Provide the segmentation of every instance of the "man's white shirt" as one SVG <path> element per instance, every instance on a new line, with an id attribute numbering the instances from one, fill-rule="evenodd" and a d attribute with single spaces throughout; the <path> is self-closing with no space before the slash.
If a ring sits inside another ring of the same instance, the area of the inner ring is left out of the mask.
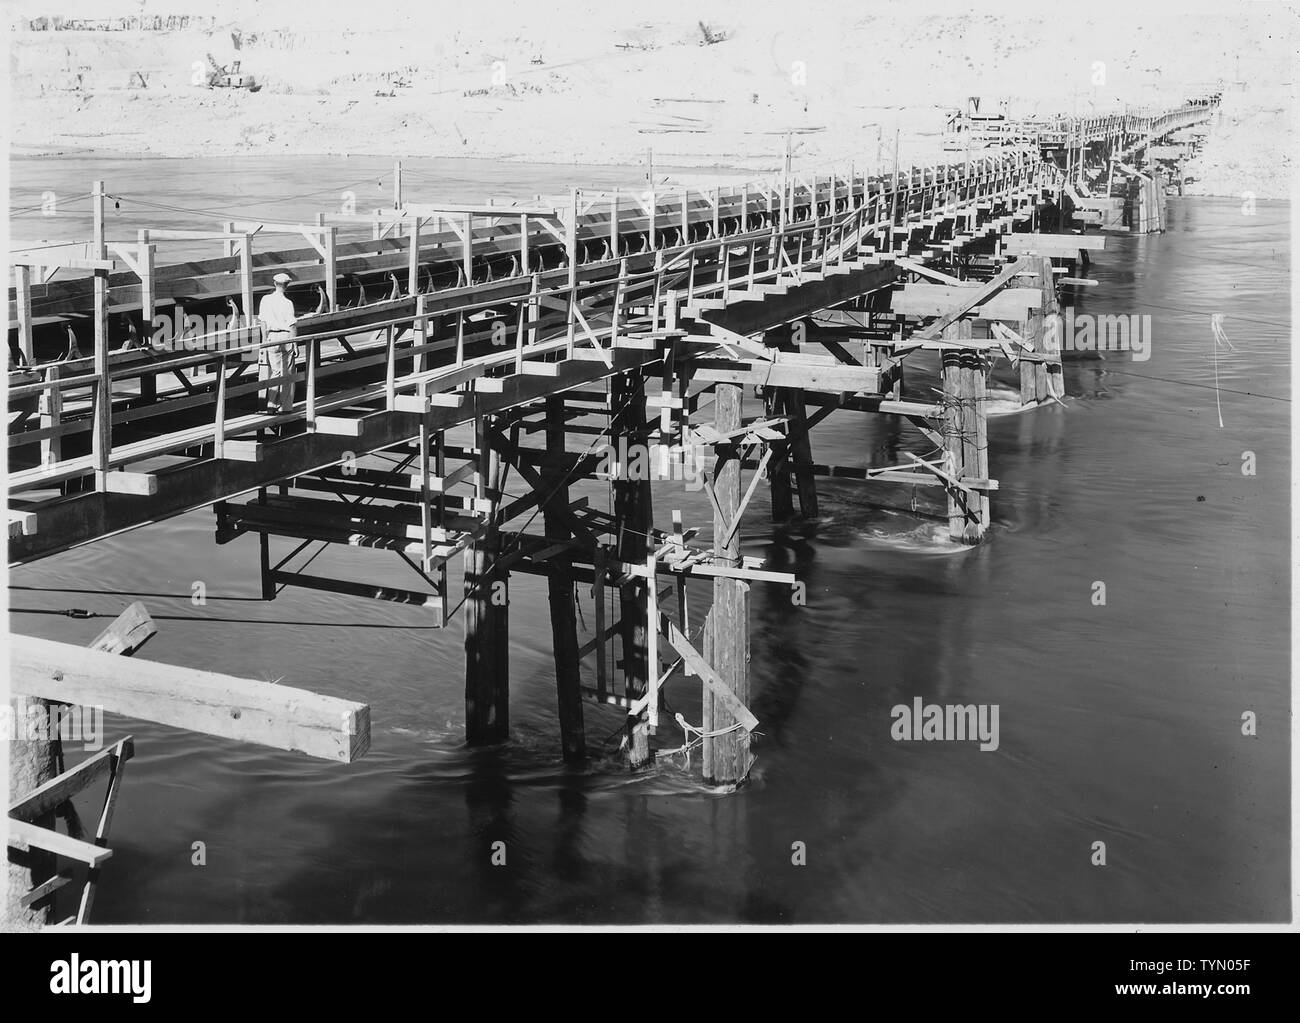
<path id="1" fill-rule="evenodd" d="M 277 330 L 286 331 L 290 330 L 296 319 L 292 301 L 288 297 L 276 292 L 272 292 L 261 299 L 258 309 L 258 315 L 268 333 Z"/>

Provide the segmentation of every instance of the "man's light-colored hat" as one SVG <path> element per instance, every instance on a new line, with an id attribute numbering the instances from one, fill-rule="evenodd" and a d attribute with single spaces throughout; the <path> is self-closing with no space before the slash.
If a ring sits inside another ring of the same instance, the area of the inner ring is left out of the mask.
<path id="1" fill-rule="evenodd" d="M 273 282 L 279 284 L 283 283 L 286 284 L 292 282 L 292 278 L 288 273 L 280 272 L 273 276 Z"/>

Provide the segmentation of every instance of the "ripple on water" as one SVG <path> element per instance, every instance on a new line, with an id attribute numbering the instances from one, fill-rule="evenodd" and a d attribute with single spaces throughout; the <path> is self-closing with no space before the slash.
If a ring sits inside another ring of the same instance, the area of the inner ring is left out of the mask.
<path id="1" fill-rule="evenodd" d="M 858 531 L 858 537 L 868 545 L 913 554 L 943 556 L 967 553 L 975 548 L 969 545 L 955 543 L 950 538 L 947 522 L 918 521 L 902 513 L 885 511 L 880 521 L 874 522 Z"/>

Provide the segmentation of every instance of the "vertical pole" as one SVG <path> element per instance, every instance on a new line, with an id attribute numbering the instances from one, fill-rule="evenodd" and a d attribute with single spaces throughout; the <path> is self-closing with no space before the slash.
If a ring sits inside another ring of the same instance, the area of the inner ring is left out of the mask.
<path id="1" fill-rule="evenodd" d="M 611 386 L 611 433 L 619 449 L 619 473 L 613 483 L 616 536 L 616 557 L 626 564 L 643 565 L 651 544 L 652 512 L 644 379 L 638 371 L 613 376 Z M 645 695 L 648 676 L 646 622 L 647 618 L 646 585 L 634 578 L 620 587 L 620 623 L 626 696 L 633 701 Z M 628 717 L 629 762 L 634 769 L 650 761 L 647 724 L 644 719 Z M 632 479 L 629 470 L 632 465 L 640 465 L 639 477 Z"/>
<path id="2" fill-rule="evenodd" d="M 464 554 L 465 624 L 465 672 L 466 740 L 470 746 L 503 742 L 508 735 L 508 677 L 501 648 L 508 646 L 507 616 L 508 589 L 504 576 L 493 571 L 498 546 L 496 481 L 500 466 L 500 455 L 491 444 L 489 424 L 481 414 L 475 421 L 475 435 L 478 452 L 477 470 L 474 479 L 476 506 L 487 509 L 482 532 Z"/>
<path id="3" fill-rule="evenodd" d="M 1038 363 L 1035 368 L 1037 398 L 1040 402 L 1064 396 L 1061 356 L 1060 307 L 1050 257 L 1040 257 L 1037 274 L 1042 291 L 1041 312 L 1044 324 L 1055 323 L 1058 329 L 1052 331 L 1042 330 L 1036 349 L 1042 353 L 1046 361 Z"/>
<path id="4" fill-rule="evenodd" d="M 324 235 L 325 258 L 324 262 L 326 279 L 325 283 L 328 307 L 328 311 L 335 311 L 337 307 L 337 278 L 335 252 L 337 237 L 337 229 L 331 226 Z"/>
<path id="5" fill-rule="evenodd" d="M 530 227 L 527 213 L 520 216 L 519 264 L 520 268 L 519 272 L 521 276 L 528 276 L 530 272 L 529 263 L 529 233 Z"/>
<path id="6" fill-rule="evenodd" d="M 96 375 L 92 451 L 97 492 L 106 490 L 106 478 L 110 463 L 111 441 L 111 385 L 108 355 L 107 306 L 107 271 L 96 269 L 94 273 L 94 370 Z M 95 259 L 106 259 L 104 212 L 105 194 L 103 180 L 96 180 L 93 186 L 93 228 Z"/>
<path id="7" fill-rule="evenodd" d="M 426 317 L 426 298 L 422 294 L 416 296 L 415 317 L 413 329 L 412 347 L 417 350 L 412 360 L 412 372 L 418 373 L 423 371 L 426 353 L 419 350 L 427 343 L 428 327 L 428 321 Z"/>
<path id="8" fill-rule="evenodd" d="M 402 161 L 395 161 L 394 176 L 394 209 L 399 210 L 403 208 L 402 179 Z"/>
<path id="9" fill-rule="evenodd" d="M 894 143 L 892 186 L 890 201 L 890 232 L 889 239 L 891 252 L 895 247 L 894 238 L 898 204 L 898 194 L 900 182 L 899 150 L 900 140 L 900 128 L 896 126 Z"/>
<path id="10" fill-rule="evenodd" d="M 530 297 L 528 301 L 528 318 L 529 322 L 527 340 L 527 344 L 531 346 L 538 343 L 538 324 L 540 317 L 540 300 L 539 296 L 540 284 L 540 275 L 535 273 L 531 275 Z"/>
<path id="11" fill-rule="evenodd" d="M 715 577 L 713 585 L 713 604 L 706 627 L 706 657 L 721 680 L 744 705 L 749 702 L 748 649 L 748 584 L 738 579 Z M 704 723 L 703 773 L 706 784 L 735 785 L 745 781 L 752 763 L 748 730 L 732 727 L 736 723 L 724 704 L 706 686 L 703 695 L 705 708 Z M 724 564 L 735 566 L 740 562 L 740 530 L 731 531 L 730 539 L 723 543 L 740 505 L 740 467 L 736 451 L 718 453 L 731 455 L 717 467 L 714 485 L 718 506 L 715 511 L 713 529 L 717 558 Z M 720 383 L 715 388 L 716 428 L 722 434 L 739 428 L 741 419 L 741 386 Z"/>
<path id="12" fill-rule="evenodd" d="M 973 349 L 948 348 L 942 351 L 942 379 L 945 412 L 943 432 L 948 474 L 956 478 L 988 479 L 985 394 L 986 390 L 987 364 L 983 354 Z M 987 498 L 983 492 L 950 489 L 948 493 L 950 538 L 957 543 L 972 545 L 982 542 L 988 520 Z M 944 338 L 970 338 L 970 320 L 960 320 L 944 329 Z"/>
<path id="13" fill-rule="evenodd" d="M 473 248 L 473 213 L 466 213 L 463 219 L 462 270 L 466 288 L 473 284 L 472 272 Z"/>
<path id="14" fill-rule="evenodd" d="M 569 762 L 582 760 L 586 755 L 578 637 L 575 610 L 575 590 L 570 552 L 564 551 L 548 559 L 548 585 L 561 739 L 564 759 Z M 546 397 L 546 454 L 542 474 L 547 496 L 542 508 L 547 539 L 559 542 L 570 539 L 573 533 L 558 509 L 568 506 L 568 489 L 564 464 L 566 431 L 565 402 L 561 395 Z"/>
<path id="15" fill-rule="evenodd" d="M 48 387 L 42 393 L 39 408 L 41 429 L 52 429 L 52 435 L 41 440 L 41 454 L 42 464 L 49 466 L 62 460 L 62 441 L 60 429 L 62 417 L 62 392 L 58 384 L 60 369 L 59 364 L 52 364 L 45 372 L 45 381 Z"/>
<path id="16" fill-rule="evenodd" d="M 153 328 L 154 302 L 154 248 L 149 242 L 149 230 L 139 230 L 137 237 L 137 257 L 141 287 L 141 297 L 142 339 L 146 339 L 151 335 Z"/>
<path id="17" fill-rule="evenodd" d="M 225 422 L 226 418 L 227 386 L 225 353 L 222 352 L 216 364 L 217 376 L 216 402 L 214 436 L 214 458 L 220 460 L 224 458 L 224 445 L 226 430 Z"/>
<path id="18" fill-rule="evenodd" d="M 776 443 L 776 449 L 769 465 L 769 486 L 771 502 L 771 517 L 773 522 L 786 522 L 794 516 L 792 489 L 790 479 L 791 457 L 789 437 L 790 429 L 788 423 L 784 429 L 787 439 Z M 785 404 L 786 392 L 785 388 L 773 388 L 766 391 L 766 411 L 769 416 L 780 416 Z"/>
<path id="19" fill-rule="evenodd" d="M 568 266 L 567 282 L 568 290 L 567 313 L 567 343 L 566 358 L 572 359 L 576 334 L 577 310 L 577 296 L 576 292 L 578 255 L 577 246 L 577 226 L 579 203 L 579 192 L 575 187 L 571 192 L 565 244 Z"/>
<path id="20" fill-rule="evenodd" d="M 34 362 L 30 284 L 31 270 L 28 266 L 14 265 L 15 281 L 15 302 L 18 325 L 19 347 L 25 364 L 30 365 Z"/>
<path id="21" fill-rule="evenodd" d="M 652 149 L 647 149 L 647 194 L 649 202 L 648 219 L 648 236 L 649 248 L 653 251 L 657 246 L 657 200 Z"/>
<path id="22" fill-rule="evenodd" d="M 252 279 L 252 233 L 243 233 L 240 240 L 240 271 L 241 293 L 243 308 L 243 326 L 251 332 L 255 323 L 256 311 L 254 304 L 254 295 Z"/>
<path id="23" fill-rule="evenodd" d="M 1046 306 L 1041 303 L 1039 309 L 1029 309 L 1026 319 L 1020 323 L 1020 335 L 1030 346 L 1031 350 L 1036 356 L 1042 352 L 1045 327 L 1044 315 L 1047 311 Z M 1020 385 L 1020 394 L 1022 406 L 1048 399 L 1046 395 L 1038 394 L 1038 383 L 1037 362 L 1029 359 L 1022 359 L 1019 363 Z M 1042 290 L 1041 267 L 1035 265 L 1033 278 L 1029 286 Z"/>
<path id="24" fill-rule="evenodd" d="M 426 572 L 430 571 L 433 545 L 432 541 L 433 517 L 430 482 L 431 466 L 430 460 L 431 434 L 430 422 L 431 416 L 426 412 L 421 418 L 418 438 L 421 524 L 421 567 Z M 441 595 L 445 603 L 445 586 L 440 585 Z M 445 611 L 440 621 L 445 627 Z"/>
<path id="25" fill-rule="evenodd" d="M 790 133 L 785 134 L 785 147 L 782 166 L 781 226 L 783 227 L 788 224 L 792 217 L 793 208 L 792 155 L 792 145 Z"/>
<path id="26" fill-rule="evenodd" d="M 616 259 L 620 257 L 619 217 L 619 193 L 616 188 L 610 195 L 609 247 L 612 258 Z"/>
<path id="27" fill-rule="evenodd" d="M 408 229 L 409 241 L 408 275 L 407 288 L 409 296 L 418 295 L 419 288 L 420 243 L 421 223 L 420 216 L 414 216 L 410 218 Z"/>
<path id="28" fill-rule="evenodd" d="M 659 654 L 659 620 L 657 578 L 657 558 L 653 552 L 647 555 L 645 565 L 647 573 L 647 618 L 646 625 L 648 673 L 647 678 L 647 694 L 646 725 L 649 733 L 654 734 L 657 729 L 659 721 L 659 694 L 658 685 L 661 669 Z"/>
<path id="29" fill-rule="evenodd" d="M 802 388 L 787 388 L 785 392 L 784 405 L 788 421 L 787 429 L 802 517 L 807 520 L 819 518 L 819 512 L 815 478 L 813 474 L 810 438 L 806 423 L 806 414 Z"/>

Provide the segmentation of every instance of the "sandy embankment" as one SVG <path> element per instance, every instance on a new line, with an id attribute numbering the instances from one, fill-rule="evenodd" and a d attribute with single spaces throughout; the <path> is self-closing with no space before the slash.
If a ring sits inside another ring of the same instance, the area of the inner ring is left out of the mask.
<path id="1" fill-rule="evenodd" d="M 637 163 L 652 149 L 658 164 L 771 168 L 779 162 L 786 132 L 795 132 L 795 162 L 804 169 L 892 162 L 894 127 L 899 127 L 902 162 L 936 158 L 945 112 L 979 94 L 988 108 L 1004 99 L 1013 114 L 1040 115 L 1120 109 L 1124 103 L 1174 103 L 1237 76 L 1247 85 L 1230 88 L 1230 106 L 1199 173 L 1201 188 L 1238 194 L 1246 176 L 1260 197 L 1285 195 L 1291 169 L 1286 137 L 1269 133 L 1290 119 L 1282 32 L 1262 32 L 1271 5 L 1253 5 L 1224 14 L 1138 18 L 1124 9 L 1079 15 L 1069 25 L 1035 12 L 950 17 L 897 1 L 866 10 L 810 0 L 792 20 L 788 4 L 665 0 L 638 18 L 617 7 L 572 0 L 548 4 L 397 13 L 358 24 L 355 7 L 310 7 L 278 0 L 198 5 L 197 0 L 170 0 L 166 11 L 216 15 L 212 27 L 168 32 L 19 31 L 13 35 L 11 125 L 15 154 L 93 152 L 139 155 L 361 154 L 395 156 L 468 156 L 546 162 Z M 264 85 L 258 93 L 194 85 L 210 55 L 222 66 L 237 60 Z M 701 45 L 700 21 L 729 37 L 716 45 Z"/>

